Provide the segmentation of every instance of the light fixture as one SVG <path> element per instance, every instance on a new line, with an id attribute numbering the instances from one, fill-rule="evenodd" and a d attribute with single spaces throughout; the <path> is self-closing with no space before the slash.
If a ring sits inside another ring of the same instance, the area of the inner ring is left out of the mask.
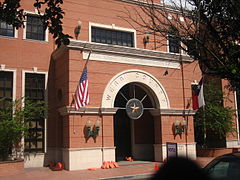
<path id="1" fill-rule="evenodd" d="M 182 122 L 182 126 L 183 132 L 185 132 L 186 134 L 187 128 L 187 121 L 184 119 Z"/>
<path id="2" fill-rule="evenodd" d="M 74 30 L 75 38 L 78 39 L 78 35 L 80 34 L 82 22 L 80 21 L 78 21 L 78 23 Z"/>
<path id="3" fill-rule="evenodd" d="M 98 136 L 99 134 L 99 132 L 101 124 L 101 120 L 100 119 L 96 120 L 96 121 L 95 125 L 92 125 L 92 123 L 89 119 L 86 124 L 88 136 L 90 137 L 91 136 Z"/>
<path id="4" fill-rule="evenodd" d="M 150 38 L 148 34 L 146 34 L 145 36 L 144 34 L 143 41 L 144 45 L 146 46 L 147 43 L 149 43 Z"/>
<path id="5" fill-rule="evenodd" d="M 177 119 L 174 123 L 174 133 L 175 135 L 179 134 L 180 136 L 184 131 L 186 134 L 187 128 L 187 122 L 185 119 L 181 122 L 178 120 Z"/>

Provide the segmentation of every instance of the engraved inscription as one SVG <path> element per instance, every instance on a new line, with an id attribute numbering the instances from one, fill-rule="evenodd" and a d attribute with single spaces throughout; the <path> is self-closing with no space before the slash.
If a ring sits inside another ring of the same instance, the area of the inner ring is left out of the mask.
<path id="1" fill-rule="evenodd" d="M 140 78 L 138 77 L 140 76 L 138 72 L 136 74 L 136 78 Z"/>
<path id="2" fill-rule="evenodd" d="M 110 92 L 114 92 L 115 91 L 113 87 L 109 86 L 111 87 L 109 88 Z"/>
<path id="3" fill-rule="evenodd" d="M 107 95 L 106 100 L 111 100 L 111 96 L 109 95 Z"/>
<path id="4" fill-rule="evenodd" d="M 119 80 L 120 78 L 120 81 L 124 81 L 125 80 L 124 76 L 120 76 Z"/>
<path id="5" fill-rule="evenodd" d="M 118 86 L 119 83 L 116 81 L 114 81 L 114 85 L 117 86 Z"/>
<path id="6" fill-rule="evenodd" d="M 143 78 L 144 81 L 146 79 L 146 75 L 143 75 L 142 79 Z"/>
<path id="7" fill-rule="evenodd" d="M 159 102 L 159 106 L 165 108 L 169 107 L 168 99 L 166 94 L 165 93 L 164 89 L 162 89 L 161 85 L 158 81 L 158 80 L 153 77 L 148 73 L 140 70 L 141 71 L 132 70 L 134 71 L 127 71 L 120 74 L 113 79 L 111 81 L 109 85 L 106 90 L 104 97 L 102 101 L 102 106 L 107 107 L 111 107 L 115 104 L 113 102 L 115 97 L 118 92 L 125 84 L 133 82 L 137 82 L 142 83 L 148 86 L 148 88 L 152 89 L 156 97 L 155 100 Z"/>

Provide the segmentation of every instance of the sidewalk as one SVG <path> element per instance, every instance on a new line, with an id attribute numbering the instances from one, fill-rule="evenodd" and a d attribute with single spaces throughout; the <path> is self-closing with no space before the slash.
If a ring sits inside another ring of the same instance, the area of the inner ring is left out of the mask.
<path id="1" fill-rule="evenodd" d="M 53 171 L 48 168 L 42 167 L 44 168 L 26 168 L 24 173 L 8 176 L 0 176 L 0 180 L 84 180 L 97 179 L 101 180 L 106 179 L 125 179 L 136 176 L 140 176 L 148 178 L 157 171 L 153 170 L 155 169 L 155 162 L 144 162 L 140 161 L 138 162 L 120 163 L 120 167 L 119 168 L 107 169 L 85 170 L 71 171 L 62 170 L 64 171 Z M 209 162 L 212 158 L 199 158 L 198 157 L 197 162 L 200 166 L 203 166 Z"/>

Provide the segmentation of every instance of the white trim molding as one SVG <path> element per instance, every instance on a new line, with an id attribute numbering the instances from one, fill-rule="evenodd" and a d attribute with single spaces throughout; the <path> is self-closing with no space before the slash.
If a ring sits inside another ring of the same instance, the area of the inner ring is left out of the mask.
<path id="1" fill-rule="evenodd" d="M 26 40 L 41 42 L 48 42 L 49 40 L 49 33 L 48 28 L 46 28 L 45 33 L 45 39 L 43 40 L 27 39 L 26 36 L 27 22 L 27 16 L 28 14 L 32 15 L 39 16 L 38 12 L 35 10 L 35 12 L 29 11 L 24 11 L 25 16 L 26 15 L 24 23 L 23 34 L 23 39 Z"/>
<path id="2" fill-rule="evenodd" d="M 13 102 L 16 98 L 16 84 L 17 78 L 15 77 L 17 77 L 16 73 L 17 73 L 16 69 L 14 69 L 6 68 L 6 65 L 5 64 L 1 64 L 0 67 L 0 71 L 11 72 L 13 73 L 13 93 L 12 91 L 13 95 L 12 93 Z"/>
<path id="3" fill-rule="evenodd" d="M 147 72 L 141 70 L 135 69 L 131 69 L 122 72 L 113 77 L 109 82 L 106 87 L 104 91 L 102 100 L 101 107 L 108 108 L 114 108 L 114 102 L 117 94 L 122 87 L 127 84 L 133 82 L 135 82 L 143 84 L 147 87 L 148 87 L 151 92 L 153 92 L 154 103 L 155 101 L 156 103 L 156 108 L 159 109 L 168 109 L 170 108 L 170 104 L 168 96 L 164 88 L 161 84 L 154 76 Z"/>
<path id="4" fill-rule="evenodd" d="M 45 99 L 44 99 L 47 103 L 48 101 L 48 95 L 47 84 L 48 76 L 48 72 L 43 71 L 39 71 L 37 67 L 33 67 L 33 69 L 31 70 L 22 70 L 22 97 L 25 97 L 25 75 L 26 73 L 37 74 L 44 74 L 45 76 Z M 45 132 L 44 137 L 45 135 L 44 143 L 45 141 L 44 146 L 44 153 L 46 153 L 47 149 L 47 118 L 46 116 L 44 123 L 45 123 L 44 125 L 45 129 L 44 127 L 44 134 Z"/>

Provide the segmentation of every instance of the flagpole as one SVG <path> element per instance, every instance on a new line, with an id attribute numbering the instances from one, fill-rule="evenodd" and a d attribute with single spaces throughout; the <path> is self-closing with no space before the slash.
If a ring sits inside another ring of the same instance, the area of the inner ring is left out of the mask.
<path id="1" fill-rule="evenodd" d="M 203 106 L 203 129 L 204 133 L 203 131 L 204 135 L 203 133 L 204 137 L 204 146 L 206 146 L 206 121 L 205 108 L 205 103 Z M 202 76 L 202 87 L 200 88 L 203 88 L 204 78 L 203 74 Z"/>
<path id="2" fill-rule="evenodd" d="M 92 49 L 91 48 L 89 49 L 90 51 L 86 60 L 83 70 L 86 68 L 90 58 L 91 52 L 92 54 Z M 83 47 L 82 51 L 82 53 L 84 49 Z"/>
<path id="3" fill-rule="evenodd" d="M 182 84 L 182 88 L 183 92 L 182 90 L 183 96 L 182 95 L 183 99 L 183 119 L 186 123 L 186 127 L 188 127 L 188 119 L 186 119 L 185 112 L 186 103 L 185 100 L 185 90 L 184 77 L 183 64 L 182 57 L 181 48 L 180 51 L 179 56 L 180 60 L 181 70 Z M 187 141 L 188 143 L 187 134 L 187 129 L 189 128 L 185 128 L 185 135 L 186 151 L 186 157 L 188 157 L 188 152 Z"/>

